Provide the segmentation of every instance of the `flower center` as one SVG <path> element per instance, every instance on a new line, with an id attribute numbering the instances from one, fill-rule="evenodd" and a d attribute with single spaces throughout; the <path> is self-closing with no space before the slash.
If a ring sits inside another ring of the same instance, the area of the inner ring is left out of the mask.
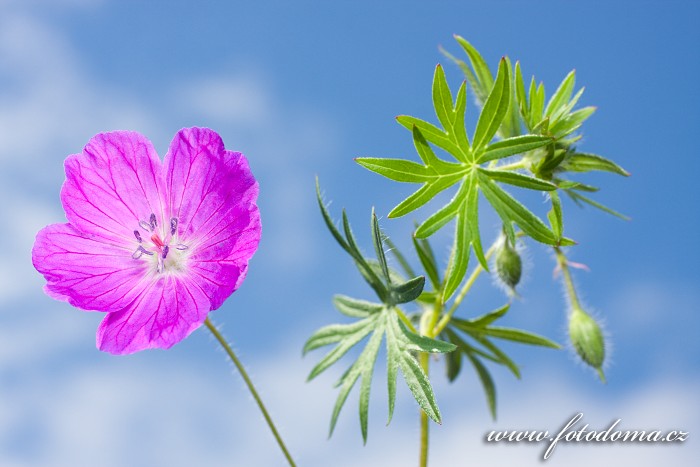
<path id="1" fill-rule="evenodd" d="M 165 230 L 164 226 L 158 227 L 156 216 L 152 213 L 147 221 L 139 221 L 139 227 L 151 236 L 144 238 L 139 230 L 135 229 L 133 232 L 138 244 L 138 246 L 131 257 L 136 260 L 143 259 L 151 262 L 153 268 L 157 273 L 172 272 L 183 270 L 186 257 L 185 251 L 189 249 L 188 245 L 179 242 L 178 235 L 178 227 L 179 223 L 178 218 L 171 218 L 169 228 Z"/>

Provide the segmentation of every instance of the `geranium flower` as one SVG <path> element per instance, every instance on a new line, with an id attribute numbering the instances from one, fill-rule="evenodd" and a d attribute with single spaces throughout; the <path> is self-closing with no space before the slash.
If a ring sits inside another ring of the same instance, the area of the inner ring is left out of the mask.
<path id="1" fill-rule="evenodd" d="M 169 348 L 186 337 L 203 323 L 210 311 L 218 308 L 239 286 L 246 275 L 248 262 L 257 248 L 262 233 L 257 205 L 258 185 L 241 153 L 226 150 L 218 134 L 208 128 L 189 128 L 177 132 L 162 163 L 149 140 L 136 132 L 122 131 L 98 134 L 89 141 L 82 153 L 69 156 L 65 162 L 66 180 L 60 192 L 68 223 L 48 225 L 38 233 L 32 252 L 33 265 L 48 280 L 44 290 L 50 296 L 84 310 L 106 312 L 97 332 L 97 348 L 115 354 L 126 354 L 149 348 Z"/>

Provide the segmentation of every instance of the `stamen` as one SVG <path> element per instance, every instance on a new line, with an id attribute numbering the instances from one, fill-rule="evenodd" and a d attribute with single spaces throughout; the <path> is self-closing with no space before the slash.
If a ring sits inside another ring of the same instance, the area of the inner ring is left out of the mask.
<path id="1" fill-rule="evenodd" d="M 153 229 L 150 224 L 144 221 L 139 221 L 139 226 L 146 231 L 152 231 Z"/>
<path id="2" fill-rule="evenodd" d="M 154 213 L 151 213 L 149 221 L 151 227 L 151 231 L 155 230 L 155 229 L 157 225 L 156 217 Z"/>
<path id="3" fill-rule="evenodd" d="M 169 251 L 169 246 L 167 245 L 165 246 L 164 246 L 162 254 L 162 259 L 166 259 L 167 256 Z"/>
<path id="4" fill-rule="evenodd" d="M 139 246 L 132 255 L 133 260 L 134 259 L 138 259 L 144 254 L 152 256 L 154 253 L 147 250 L 142 246 Z"/>
<path id="5" fill-rule="evenodd" d="M 157 271 L 158 273 L 162 273 L 164 269 L 164 262 L 162 257 L 160 255 L 158 258 L 158 262 Z"/>
<path id="6" fill-rule="evenodd" d="M 143 242 L 142 241 L 142 238 L 140 234 L 137 230 L 134 230 L 134 234 L 139 243 Z"/>
<path id="7" fill-rule="evenodd" d="M 174 246 L 176 249 L 181 251 L 186 250 L 189 248 L 187 245 L 182 244 L 178 244 Z"/>
<path id="8" fill-rule="evenodd" d="M 171 235 L 175 235 L 175 234 L 177 230 L 178 223 L 178 219 L 174 217 L 170 219 L 170 229 Z"/>

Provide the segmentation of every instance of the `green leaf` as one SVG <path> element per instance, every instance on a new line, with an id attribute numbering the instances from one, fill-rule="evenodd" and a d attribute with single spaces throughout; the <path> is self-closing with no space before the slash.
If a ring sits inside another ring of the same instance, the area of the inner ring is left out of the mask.
<path id="1" fill-rule="evenodd" d="M 322 216 L 327 227 L 340 246 L 354 258 L 354 252 L 350 249 L 348 244 L 338 230 L 332 220 L 322 199 L 318 177 L 316 179 L 316 185 L 317 201 L 322 214 Z"/>
<path id="2" fill-rule="evenodd" d="M 483 249 L 481 242 L 479 227 L 479 214 L 478 209 L 479 187 L 475 174 L 470 181 L 471 188 L 466 197 L 464 209 L 460 217 L 460 222 L 466 222 L 473 249 L 481 266 L 488 272 L 489 268 Z"/>
<path id="3" fill-rule="evenodd" d="M 542 336 L 522 330 L 502 327 L 488 327 L 483 332 L 492 337 L 525 344 L 547 347 L 557 349 L 561 349 L 560 345 Z"/>
<path id="4" fill-rule="evenodd" d="M 534 85 L 535 83 L 534 76 L 531 85 L 530 102 L 531 128 L 530 128 L 532 132 L 540 124 L 543 119 L 543 115 L 545 96 L 545 92 L 543 83 L 539 84 L 535 90 Z"/>
<path id="5" fill-rule="evenodd" d="M 491 354 L 480 352 L 479 354 L 496 363 L 507 367 L 516 378 L 520 380 L 521 376 L 520 369 L 510 357 L 501 350 L 487 338 L 484 336 L 475 335 L 477 336 L 472 336 L 475 340 L 487 349 Z"/>
<path id="6" fill-rule="evenodd" d="M 442 160 L 437 157 L 429 146 L 427 141 L 419 127 L 415 126 L 413 129 L 413 133 L 414 145 L 418 154 L 422 161 L 438 175 L 442 175 L 453 174 L 457 171 L 463 171 L 464 169 L 462 165 L 448 162 Z"/>
<path id="7" fill-rule="evenodd" d="M 409 130 L 414 132 L 414 127 L 419 130 L 426 140 L 434 144 L 457 158 L 466 157 L 466 155 L 459 156 L 455 156 L 463 153 L 462 149 L 452 140 L 450 136 L 442 130 L 427 122 L 411 116 L 402 115 L 397 117 L 397 122 Z"/>
<path id="8" fill-rule="evenodd" d="M 345 209 L 342 212 L 342 222 L 346 240 L 349 247 L 348 251 L 354 259 L 358 269 L 366 281 L 373 289 L 383 302 L 387 295 L 387 290 L 375 271 L 368 262 L 362 255 L 358 247 L 350 226 Z"/>
<path id="9" fill-rule="evenodd" d="M 496 419 L 496 391 L 494 382 L 490 374 L 486 368 L 479 360 L 468 353 L 466 353 L 467 356 L 476 370 L 485 392 L 490 412 L 493 419 Z"/>
<path id="10" fill-rule="evenodd" d="M 496 81 L 482 109 L 476 128 L 473 139 L 473 149 L 477 151 L 488 144 L 497 132 L 508 110 L 511 93 L 511 88 L 510 71 L 504 57 L 500 63 Z"/>
<path id="11" fill-rule="evenodd" d="M 582 123 L 594 113 L 596 109 L 595 107 L 586 107 L 572 113 L 558 121 L 549 128 L 549 132 L 553 135 L 555 135 L 560 138 L 573 132 L 580 127 Z"/>
<path id="12" fill-rule="evenodd" d="M 552 121 L 558 121 L 563 115 L 568 115 L 579 100 L 585 89 L 581 88 L 571 100 L 567 104 L 560 107 L 556 112 L 552 113 L 551 117 Z"/>
<path id="13" fill-rule="evenodd" d="M 395 218 L 403 216 L 415 210 L 424 205 L 441 192 L 458 182 L 463 174 L 457 174 L 452 176 L 442 177 L 434 182 L 424 185 L 419 189 L 396 206 L 388 215 L 389 218 Z"/>
<path id="14" fill-rule="evenodd" d="M 503 306 L 499 308 L 474 319 L 468 320 L 471 325 L 477 327 L 485 327 L 489 325 L 502 317 L 506 314 L 510 307 L 510 303 L 508 303 Z"/>
<path id="15" fill-rule="evenodd" d="M 351 317 L 365 318 L 372 314 L 380 312 L 383 309 L 384 305 L 362 300 L 355 299 L 344 295 L 334 295 L 333 300 L 334 306 L 342 313 Z"/>
<path id="16" fill-rule="evenodd" d="M 552 202 L 552 208 L 547 214 L 552 230 L 557 238 L 561 239 L 563 232 L 563 216 L 562 212 L 561 203 L 558 192 L 550 192 L 550 198 Z"/>
<path id="17" fill-rule="evenodd" d="M 371 228 L 374 247 L 381 270 L 388 286 L 391 286 L 391 278 L 382 241 L 382 236 L 374 209 L 372 209 L 371 220 Z"/>
<path id="18" fill-rule="evenodd" d="M 441 281 L 439 276 L 437 263 L 431 247 L 426 239 L 418 239 L 414 234 L 413 242 L 420 261 L 432 285 L 435 290 L 440 290 L 441 285 Z"/>
<path id="19" fill-rule="evenodd" d="M 418 298 L 423 290 L 425 283 L 425 276 L 418 276 L 406 282 L 392 287 L 392 291 L 395 303 L 398 304 L 407 303 L 413 301 Z"/>
<path id="20" fill-rule="evenodd" d="M 335 343 L 357 334 L 361 334 L 372 324 L 371 320 L 363 320 L 350 324 L 336 324 L 323 327 L 317 330 L 306 342 L 303 349 L 304 354 L 314 349 Z"/>
<path id="21" fill-rule="evenodd" d="M 453 103 L 453 99 L 442 66 L 438 64 L 435 69 L 432 92 L 433 94 L 433 103 L 438 119 L 445 129 L 451 128 L 454 120 Z"/>
<path id="22" fill-rule="evenodd" d="M 460 36 L 455 35 L 455 38 L 468 55 L 471 65 L 474 70 L 473 74 L 469 73 L 467 76 L 479 102 L 484 103 L 487 98 L 489 90 L 493 87 L 493 78 L 488 66 L 483 58 L 475 48 L 470 43 Z"/>
<path id="23" fill-rule="evenodd" d="M 480 168 L 479 172 L 498 182 L 506 183 L 524 188 L 543 191 L 553 191 L 557 189 L 557 186 L 547 181 L 511 171 L 499 170 L 491 170 Z"/>
<path id="24" fill-rule="evenodd" d="M 574 201 L 578 203 L 583 202 L 599 209 L 623 220 L 629 221 L 631 218 L 608 207 L 591 199 L 572 190 L 564 190 Z"/>
<path id="25" fill-rule="evenodd" d="M 427 377 L 417 361 L 405 347 L 406 344 L 398 320 L 391 320 L 387 326 L 387 345 L 395 348 L 387 352 L 397 359 L 388 365 L 396 365 L 400 368 L 405 381 L 417 402 L 421 408 L 431 419 L 437 423 L 441 423 L 441 418 L 439 409 L 437 405 L 432 387 Z"/>
<path id="26" fill-rule="evenodd" d="M 312 370 L 306 380 L 310 381 L 320 374 L 336 362 L 352 348 L 373 330 L 373 326 L 376 325 L 377 319 L 372 317 L 359 322 L 348 325 L 333 325 L 322 328 L 309 339 L 305 346 L 305 350 L 310 350 L 336 342 L 339 344 L 326 354 L 317 364 Z M 351 327 L 344 335 L 338 336 L 338 328 Z M 327 336 L 329 332 L 334 337 L 340 337 L 336 341 Z M 362 326 L 358 323 L 364 323 Z"/>
<path id="27" fill-rule="evenodd" d="M 456 345 L 450 342 L 430 338 L 416 334 L 410 331 L 400 322 L 398 322 L 399 327 L 406 343 L 406 349 L 413 351 L 432 353 L 448 353 L 454 351 L 457 347 Z"/>
<path id="28" fill-rule="evenodd" d="M 487 175 L 480 175 L 479 184 L 485 196 L 505 223 L 513 221 L 529 236 L 538 241 L 547 244 L 557 244 L 557 239 L 553 232 L 536 216 L 510 195 L 493 182 Z"/>
<path id="29" fill-rule="evenodd" d="M 539 335 L 522 330 L 502 327 L 484 326 L 476 326 L 471 322 L 458 318 L 453 318 L 451 321 L 455 327 L 472 335 L 486 335 L 492 337 L 530 345 L 534 345 L 560 349 L 559 345 L 552 341 Z"/>
<path id="30" fill-rule="evenodd" d="M 571 97 L 575 84 L 575 70 L 572 70 L 564 79 L 559 86 L 551 98 L 545 110 L 545 115 L 552 116 L 562 107 L 566 105 Z"/>
<path id="31" fill-rule="evenodd" d="M 474 356 L 478 356 L 500 365 L 506 366 L 512 372 L 516 378 L 521 379 L 520 371 L 517 365 L 502 351 L 487 338 L 481 335 L 469 335 L 487 350 L 485 351 L 469 344 L 464 340 L 454 331 L 448 327 L 445 332 L 451 342 L 455 343 L 461 352 L 470 354 Z"/>
<path id="32" fill-rule="evenodd" d="M 361 369 L 362 380 L 360 388 L 359 406 L 361 429 L 363 441 L 366 445 L 367 440 L 368 424 L 368 416 L 370 389 L 374 367 L 383 335 L 379 332 L 375 332 L 365 348 L 358 362 L 362 362 Z"/>
<path id="33" fill-rule="evenodd" d="M 454 120 L 452 127 L 453 139 L 459 148 L 464 148 L 461 155 L 457 153 L 457 158 L 465 162 L 472 160 L 469 139 L 467 134 L 465 125 L 466 101 L 466 82 L 463 82 L 458 91 L 454 112 L 455 113 Z"/>
<path id="34" fill-rule="evenodd" d="M 409 264 L 404 256 L 392 241 L 388 237 L 384 237 L 384 241 L 386 244 L 389 250 L 395 257 L 408 277 L 416 277 L 416 275 L 412 268 Z"/>
<path id="35" fill-rule="evenodd" d="M 548 136 L 538 135 L 524 135 L 522 136 L 517 136 L 499 141 L 487 146 L 485 150 L 478 159 L 478 163 L 483 163 L 523 153 L 535 149 L 537 149 L 550 143 L 554 140 Z"/>
<path id="36" fill-rule="evenodd" d="M 354 159 L 357 163 L 367 169 L 392 180 L 401 182 L 416 183 L 421 183 L 429 181 L 437 176 L 434 172 L 427 167 L 417 163 L 408 160 L 398 159 L 386 159 L 378 158 L 365 157 Z"/>
<path id="37" fill-rule="evenodd" d="M 445 275 L 445 282 L 442 299 L 443 303 L 447 302 L 459 286 L 466 273 L 469 258 L 470 246 L 472 240 L 468 223 L 468 217 L 464 215 L 460 214 L 456 223 L 456 232 L 452 252 L 447 271 Z M 472 190 L 476 190 L 476 184 L 472 176 L 470 179 L 467 197 Z M 462 211 L 466 210 L 466 202 L 462 207 Z"/>
<path id="38" fill-rule="evenodd" d="M 459 374 L 461 370 L 462 356 L 462 351 L 455 351 L 449 353 L 445 355 L 446 375 L 449 381 L 452 382 L 456 379 Z"/>
<path id="39" fill-rule="evenodd" d="M 567 157 L 561 166 L 563 170 L 574 172 L 605 171 L 614 173 L 625 176 L 631 175 L 621 167 L 610 160 L 594 154 L 584 153 L 573 153 Z"/>
<path id="40" fill-rule="evenodd" d="M 529 108 L 527 98 L 525 91 L 524 82 L 521 70 L 519 61 L 516 61 L 515 70 L 515 82 L 516 98 L 521 115 L 526 124 L 529 124 Z"/>
<path id="41" fill-rule="evenodd" d="M 469 183 L 463 183 L 452 199 L 448 203 L 425 220 L 415 231 L 415 236 L 419 238 L 427 238 L 436 232 L 442 227 L 447 224 L 450 220 L 456 216 L 470 188 Z"/>

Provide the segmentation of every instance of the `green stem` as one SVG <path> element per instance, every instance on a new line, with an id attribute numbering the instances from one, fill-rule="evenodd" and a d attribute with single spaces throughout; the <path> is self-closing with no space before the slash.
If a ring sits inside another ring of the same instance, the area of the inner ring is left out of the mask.
<path id="1" fill-rule="evenodd" d="M 262 413 L 279 446 L 291 467 L 297 467 L 280 436 L 267 410 L 247 373 L 242 364 L 234 352 L 232 348 L 211 321 L 207 318 L 204 323 L 214 336 L 223 348 L 231 360 L 238 370 Z"/>
<path id="2" fill-rule="evenodd" d="M 523 168 L 527 167 L 527 162 L 523 159 L 522 159 L 515 162 L 508 164 L 500 165 L 502 166 L 494 165 L 495 169 L 496 168 L 499 170 L 514 170 Z"/>
<path id="3" fill-rule="evenodd" d="M 419 466 L 422 467 L 427 467 L 428 463 L 429 430 L 429 422 L 427 414 L 422 410 L 420 410 L 420 443 Z M 426 353 L 420 353 L 419 357 L 421 365 L 427 377 L 429 373 L 429 355 Z"/>
<path id="4" fill-rule="evenodd" d="M 568 295 L 573 309 L 576 310 L 582 310 L 575 288 L 568 264 L 568 261 L 566 257 L 559 247 L 554 247 L 555 252 L 558 264 L 561 269 Z"/>
<path id="5" fill-rule="evenodd" d="M 439 335 L 448 324 L 457 309 L 479 276 L 484 270 L 483 265 L 479 264 L 472 272 L 453 302 L 453 303 L 448 312 L 444 314 L 435 327 L 433 336 Z M 491 245 L 491 246 L 487 251 L 485 255 L 486 260 L 488 261 L 495 251 L 498 243 L 498 240 Z"/>

